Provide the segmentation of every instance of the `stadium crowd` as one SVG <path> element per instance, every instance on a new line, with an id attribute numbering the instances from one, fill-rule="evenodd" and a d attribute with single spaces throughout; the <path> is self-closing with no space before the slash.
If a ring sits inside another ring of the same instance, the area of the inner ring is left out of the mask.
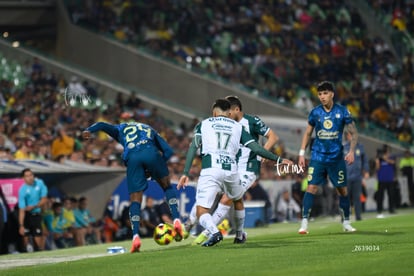
<path id="1" fill-rule="evenodd" d="M 371 122 L 376 127 L 390 133 L 390 137 L 408 146 L 413 140 L 412 118 L 414 114 L 412 106 L 414 94 L 412 56 L 410 52 L 405 52 L 401 62 L 392 52 L 389 45 L 380 37 L 371 37 L 358 11 L 345 3 L 331 0 L 321 1 L 154 1 L 112 1 L 94 0 L 68 4 L 73 22 L 93 29 L 101 34 L 114 36 L 118 40 L 144 48 L 193 69 L 245 87 L 268 98 L 306 111 L 317 103 L 315 83 L 326 78 L 334 81 L 337 86 L 336 100 L 348 107 L 362 128 Z M 385 9 L 403 1 L 371 1 Z M 406 4 L 405 14 L 411 18 L 412 5 Z"/>

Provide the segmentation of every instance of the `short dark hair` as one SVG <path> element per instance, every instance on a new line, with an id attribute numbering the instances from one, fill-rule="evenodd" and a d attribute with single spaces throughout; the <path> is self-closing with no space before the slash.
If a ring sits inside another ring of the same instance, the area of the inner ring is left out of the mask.
<path id="1" fill-rule="evenodd" d="M 21 177 L 25 177 L 24 176 L 27 171 L 29 171 L 33 173 L 31 169 L 30 168 L 26 168 L 22 170 L 21 173 Z"/>
<path id="2" fill-rule="evenodd" d="M 317 90 L 318 92 L 321 91 L 330 91 L 335 92 L 335 88 L 333 83 L 329 81 L 324 81 L 320 82 L 317 86 Z"/>
<path id="3" fill-rule="evenodd" d="M 231 104 L 230 106 L 230 102 L 226 99 L 218 99 L 213 103 L 212 108 L 213 109 L 218 108 L 222 110 L 222 111 L 226 111 L 230 110 Z"/>
<path id="4" fill-rule="evenodd" d="M 63 206 L 61 202 L 55 202 L 52 204 L 52 208 L 53 210 Z"/>
<path id="5" fill-rule="evenodd" d="M 241 112 L 242 110 L 242 104 L 240 100 L 237 96 L 231 95 L 224 98 L 229 101 L 231 106 L 235 106 L 239 108 Z"/>

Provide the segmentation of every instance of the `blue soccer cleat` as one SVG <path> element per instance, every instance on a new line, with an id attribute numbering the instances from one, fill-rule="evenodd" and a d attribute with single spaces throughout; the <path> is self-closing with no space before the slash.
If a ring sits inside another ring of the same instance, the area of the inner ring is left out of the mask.
<path id="1" fill-rule="evenodd" d="M 201 244 L 201 246 L 206 247 L 210 247 L 218 243 L 223 240 L 223 236 L 220 231 L 210 236 L 210 238 L 208 240 Z"/>

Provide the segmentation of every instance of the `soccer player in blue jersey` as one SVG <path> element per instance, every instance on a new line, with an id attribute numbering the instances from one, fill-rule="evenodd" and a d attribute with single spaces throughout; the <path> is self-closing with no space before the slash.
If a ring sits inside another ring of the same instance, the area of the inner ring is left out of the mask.
<path id="1" fill-rule="evenodd" d="M 350 202 L 347 189 L 346 168 L 346 163 L 350 164 L 354 162 L 354 154 L 358 136 L 356 128 L 350 113 L 346 108 L 338 104 L 334 103 L 334 86 L 331 82 L 323 81 L 317 85 L 318 96 L 321 103 L 311 111 L 308 117 L 308 125 L 303 137 L 301 147 L 299 153 L 299 166 L 305 168 L 305 150 L 311 138 L 312 133 L 315 129 L 316 137 L 311 149 L 311 157 L 308 170 L 308 186 L 303 199 L 302 220 L 301 226 L 299 230 L 299 234 L 308 234 L 308 219 L 313 204 L 314 196 L 317 192 L 319 186 L 325 184 L 328 177 L 336 189 L 339 195 L 339 206 L 342 211 L 343 219 L 343 227 L 344 231 L 353 232 L 357 230 L 350 225 Z M 343 152 L 342 137 L 345 126 L 347 131 L 351 136 L 349 150 L 344 157 Z"/>
<path id="2" fill-rule="evenodd" d="M 157 181 L 164 191 L 174 220 L 174 228 L 176 232 L 175 241 L 181 241 L 185 236 L 185 231 L 184 226 L 181 222 L 177 204 L 177 198 L 176 193 L 171 185 L 167 164 L 167 160 L 173 155 L 173 151 L 164 139 L 150 126 L 142 123 L 134 122 L 123 123 L 116 125 L 109 124 L 104 122 L 97 122 L 83 132 L 83 139 L 89 139 L 92 132 L 103 131 L 122 145 L 124 149 L 122 157 L 127 168 L 127 184 L 131 202 L 129 210 L 132 232 L 133 230 L 133 240 L 130 252 L 139 252 L 141 244 L 139 233 L 140 216 L 143 191 L 147 189 L 147 174 Z"/>

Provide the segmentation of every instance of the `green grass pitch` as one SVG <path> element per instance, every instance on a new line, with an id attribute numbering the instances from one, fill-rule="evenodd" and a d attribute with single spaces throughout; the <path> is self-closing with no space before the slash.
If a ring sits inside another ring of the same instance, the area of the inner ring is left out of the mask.
<path id="1" fill-rule="evenodd" d="M 191 245 L 192 238 L 166 246 L 159 246 L 151 239 L 144 239 L 140 253 L 111 254 L 105 253 L 108 246 L 122 246 L 129 250 L 130 241 L 27 254 L 4 255 L 0 256 L 0 275 L 123 275 L 292 275 L 414 275 L 414 209 L 399 210 L 398 214 L 381 219 L 376 219 L 374 214 L 364 214 L 364 220 L 352 223 L 359 230 L 354 233 L 344 233 L 338 218 L 319 218 L 309 223 L 309 235 L 296 234 L 300 223 L 282 224 L 272 224 L 266 227 L 247 229 L 248 239 L 246 244 L 233 244 L 233 237 L 225 238 L 223 242 L 212 248 L 206 248 Z"/>

